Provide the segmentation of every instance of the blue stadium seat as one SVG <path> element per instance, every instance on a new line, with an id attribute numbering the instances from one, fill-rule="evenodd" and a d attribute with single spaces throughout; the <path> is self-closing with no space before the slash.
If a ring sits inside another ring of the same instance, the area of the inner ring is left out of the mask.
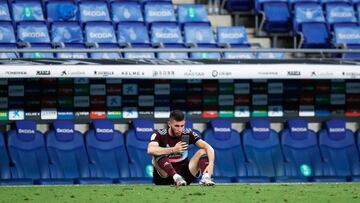
<path id="1" fill-rule="evenodd" d="M 85 38 L 86 42 L 93 43 L 117 43 L 117 41 L 114 29 L 111 23 L 101 22 L 90 22 L 85 25 Z"/>
<path id="2" fill-rule="evenodd" d="M 40 1 L 36 0 L 17 0 L 17 1 L 11 3 L 12 9 L 12 15 L 13 19 L 15 22 L 28 21 L 44 21 L 44 18 L 42 6 Z"/>
<path id="3" fill-rule="evenodd" d="M 56 58 L 69 59 L 84 59 L 88 58 L 88 54 L 83 52 L 67 52 L 65 53 L 58 53 L 56 54 Z M 63 48 L 70 49 L 84 49 L 86 48 L 84 44 L 74 43 L 76 44 L 67 44 L 67 45 L 63 47 L 59 47 L 58 49 L 65 49 Z"/>
<path id="4" fill-rule="evenodd" d="M 17 48 L 16 43 L 15 45 L 16 41 L 14 31 L 12 24 L 9 22 L 0 22 L 0 49 Z M 0 53 L 0 58 L 17 58 L 17 55 L 14 53 Z"/>
<path id="5" fill-rule="evenodd" d="M 241 26 L 235 27 L 237 26 L 232 26 L 234 27 L 218 27 L 217 30 L 217 42 L 219 46 L 229 48 L 249 48 L 251 47 L 249 43 L 248 44 L 247 34 L 245 28 Z M 242 52 L 243 53 L 235 52 L 225 52 L 224 54 L 224 58 L 229 59 L 251 59 L 255 58 L 255 54 L 248 52 L 250 53 Z"/>
<path id="6" fill-rule="evenodd" d="M 79 20 L 83 23 L 85 23 L 93 21 L 111 21 L 109 12 L 107 4 L 105 1 L 94 1 L 89 0 L 85 1 L 81 1 L 79 4 L 79 8 L 80 14 Z"/>
<path id="7" fill-rule="evenodd" d="M 144 13 L 145 21 L 147 24 L 151 24 L 155 22 L 176 22 L 175 12 L 174 11 L 172 3 L 168 2 L 163 2 L 159 1 L 161 2 L 147 2 L 144 7 Z"/>
<path id="8" fill-rule="evenodd" d="M 283 158 L 278 135 L 275 131 L 270 128 L 270 121 L 263 119 L 254 119 L 249 122 L 247 128 L 242 132 L 244 149 L 247 161 L 249 162 L 248 173 L 254 176 L 258 176 L 270 178 L 270 181 L 289 182 L 296 181 L 300 181 L 287 176 L 286 169 L 288 168 L 283 161 Z"/>
<path id="9" fill-rule="evenodd" d="M 90 58 L 97 59 L 118 59 L 122 58 L 122 54 L 121 53 L 111 52 L 103 52 L 101 53 L 90 53 Z M 100 47 L 90 47 L 93 48 L 112 49 L 117 48 L 115 49 L 119 49 L 119 46 L 116 44 L 102 44 L 98 46 Z"/>
<path id="10" fill-rule="evenodd" d="M 1 132 L 0 134 L 0 185 L 2 184 L 2 180 L 6 180 L 11 178 L 10 168 L 10 164 L 7 149 L 5 143 L 3 134 Z"/>
<path id="11" fill-rule="evenodd" d="M 73 0 L 50 0 L 46 5 L 47 20 L 50 22 L 57 21 L 78 21 L 78 14 L 79 10 L 76 4 Z"/>
<path id="12" fill-rule="evenodd" d="M 333 30 L 334 26 L 339 25 L 355 25 L 357 24 L 357 20 L 355 16 L 355 12 L 353 6 L 343 2 L 344 3 L 335 2 L 330 4 L 331 3 L 326 4 L 325 10 L 326 14 L 326 19 L 330 30 Z"/>
<path id="13" fill-rule="evenodd" d="M 178 7 L 178 21 L 180 24 L 189 23 L 198 23 L 200 22 L 205 23 L 209 23 L 208 17 L 205 5 L 195 4 L 180 4 Z"/>
<path id="14" fill-rule="evenodd" d="M 11 21 L 11 18 L 8 5 L 7 2 L 8 1 L 2 0 L 0 2 L 0 21 Z"/>
<path id="15" fill-rule="evenodd" d="M 43 134 L 36 130 L 36 123 L 33 121 L 16 121 L 12 127 L 12 129 L 7 133 L 8 141 L 8 146 L 9 154 L 11 161 L 14 165 L 11 170 L 12 179 L 6 182 L 5 184 L 39 184 L 45 181 L 51 177 L 50 173 L 48 157 L 47 155 L 44 138 Z"/>
<path id="16" fill-rule="evenodd" d="M 291 13 L 289 9 L 288 2 L 287 0 L 256 0 L 255 3 L 255 9 L 256 13 L 262 13 L 263 15 L 263 23 L 262 21 L 263 26 L 259 29 L 261 29 L 269 33 L 286 33 L 290 31 L 291 29 Z"/>
<path id="17" fill-rule="evenodd" d="M 89 163 L 89 159 L 86 150 L 84 142 L 83 135 L 79 132 L 74 129 L 74 123 L 67 121 L 55 121 L 53 124 L 52 129 L 47 132 L 47 147 L 50 160 L 53 165 L 53 178 L 57 178 L 65 181 L 69 181 L 82 184 L 95 184 L 112 183 L 112 179 L 102 178 L 97 178 L 95 166 Z"/>
<path id="18" fill-rule="evenodd" d="M 35 58 L 33 59 L 40 58 L 54 58 L 54 54 L 53 53 L 37 52 L 27 52 L 22 54 L 22 58 Z M 31 46 L 30 47 L 26 47 L 23 49 L 47 49 L 45 50 L 51 49 L 51 48 L 50 44 L 31 44 Z"/>
<path id="19" fill-rule="evenodd" d="M 111 4 L 111 9 L 112 21 L 117 23 L 118 22 L 124 22 L 128 21 L 130 22 L 134 22 L 138 21 L 139 22 L 143 22 L 144 20 L 142 14 L 141 6 L 137 2 L 133 1 L 124 1 L 116 2 L 116 1 Z"/>
<path id="20" fill-rule="evenodd" d="M 119 23 L 117 28 L 118 40 L 119 43 L 125 45 L 123 46 L 128 46 L 134 44 L 139 44 L 141 45 L 150 43 L 148 32 L 146 26 L 141 22 L 121 22 L 123 23 Z"/>
<path id="21" fill-rule="evenodd" d="M 326 24 L 321 5 L 314 3 L 295 3 L 295 17 L 293 23 L 294 27 L 293 28 L 294 34 L 300 35 L 302 39 L 298 47 L 307 48 L 327 48 L 331 46 L 329 33 L 328 28 Z"/>
<path id="22" fill-rule="evenodd" d="M 339 25 L 334 28 L 334 33 L 333 42 L 335 47 L 345 48 L 354 49 L 360 49 L 360 26 L 345 25 L 341 26 Z M 360 58 L 360 54 L 358 53 L 347 53 L 342 55 L 343 58 Z"/>
<path id="23" fill-rule="evenodd" d="M 183 40 L 180 29 L 178 25 L 174 23 L 153 23 L 151 27 L 151 41 L 154 47 L 155 46 L 159 46 L 165 48 L 185 48 L 184 43 L 183 45 Z M 176 59 L 181 59 L 188 58 L 187 52 L 183 53 L 172 53 L 168 52 L 166 53 L 157 53 L 158 57 L 158 58 L 169 59 L 169 58 Z"/>
<path id="24" fill-rule="evenodd" d="M 50 39 L 48 30 L 47 25 L 43 22 L 19 22 L 17 26 L 17 34 L 18 40 L 19 42 L 30 43 L 50 43 Z"/>
<path id="25" fill-rule="evenodd" d="M 154 131 L 154 123 L 149 120 L 140 119 L 136 119 L 132 121 L 131 127 L 126 131 L 125 136 L 127 151 L 129 156 L 130 166 L 129 164 L 131 177 L 138 181 L 140 183 L 152 183 L 152 173 L 153 167 L 151 161 L 151 156 L 147 154 L 147 147 L 151 136 Z"/>
<path id="26" fill-rule="evenodd" d="M 0 58 L 3 59 L 10 59 L 8 58 L 12 59 L 20 57 L 15 53 L 3 52 L 1 53 L 0 54 Z M 17 49 L 17 45 L 16 44 L 8 43 L 0 43 L 0 49 Z"/>
<path id="27" fill-rule="evenodd" d="M 219 119 L 214 119 L 210 121 L 210 127 L 203 132 L 203 139 L 213 147 L 215 152 L 214 174 L 214 178 L 216 182 L 243 182 L 241 178 L 247 176 L 245 160 L 241 143 L 241 138 L 238 132 L 237 132 L 231 128 L 231 123 L 229 120 Z"/>
<path id="28" fill-rule="evenodd" d="M 300 119 L 295 119 L 288 121 L 284 129 L 280 132 L 281 140 L 281 144 L 286 164 L 287 162 L 290 166 L 290 172 L 289 176 L 299 177 L 299 178 L 303 177 L 305 182 L 308 177 L 310 182 L 311 177 L 322 176 L 322 163 L 321 156 L 318 144 L 317 139 L 316 133 L 308 128 L 308 124 L 306 120 Z M 304 164 L 310 167 L 312 173 L 305 177 L 302 171 L 302 167 L 304 167 Z"/>
<path id="29" fill-rule="evenodd" d="M 84 42 L 82 32 L 82 30 L 80 26 L 77 22 L 55 22 L 51 24 L 51 41 L 55 43 L 82 43 Z"/>
<path id="30" fill-rule="evenodd" d="M 325 122 L 322 129 L 318 132 L 319 138 L 319 144 L 324 163 L 326 164 L 328 170 L 326 171 L 328 176 L 334 176 L 339 181 L 359 181 L 360 168 L 359 155 L 355 142 L 354 134 L 351 130 L 347 129 L 346 130 L 345 121 L 340 119 L 333 119 Z"/>
<path id="31" fill-rule="evenodd" d="M 256 58 L 254 54 L 253 53 L 249 53 L 243 52 L 245 53 L 235 52 L 225 52 L 223 58 L 228 59 L 254 59 Z M 246 48 L 248 47 L 243 47 Z"/>
<path id="32" fill-rule="evenodd" d="M 111 121 L 103 120 L 95 120 L 92 124 L 90 129 L 86 134 L 86 142 L 87 150 L 89 155 L 90 161 L 95 166 L 96 170 L 96 177 L 107 178 L 111 178 L 113 181 L 113 183 L 121 183 L 121 178 L 129 178 L 130 176 L 128 161 L 128 156 L 126 150 L 123 136 L 121 132 L 114 129 L 114 125 Z"/>

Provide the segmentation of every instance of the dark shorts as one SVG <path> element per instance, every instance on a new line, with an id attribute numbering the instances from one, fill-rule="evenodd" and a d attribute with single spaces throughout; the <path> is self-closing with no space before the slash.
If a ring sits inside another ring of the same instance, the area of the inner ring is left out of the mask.
<path id="1" fill-rule="evenodd" d="M 173 166 L 176 172 L 184 178 L 188 185 L 192 183 L 196 177 L 194 177 L 191 173 L 189 169 L 189 163 L 187 160 L 186 162 L 180 163 L 173 163 Z M 157 171 L 155 167 L 154 169 L 153 176 L 153 180 L 154 184 L 159 185 L 171 185 L 175 184 L 173 178 L 169 176 L 166 178 L 161 177 Z"/>

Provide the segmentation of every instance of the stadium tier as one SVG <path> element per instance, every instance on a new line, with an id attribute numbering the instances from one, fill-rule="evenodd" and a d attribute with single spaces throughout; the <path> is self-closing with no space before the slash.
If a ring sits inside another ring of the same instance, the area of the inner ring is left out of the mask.
<path id="1" fill-rule="evenodd" d="M 151 157 L 147 155 L 147 145 L 154 129 L 154 121 L 141 119 L 134 119 L 129 129 L 123 134 L 114 128 L 114 124 L 108 120 L 94 120 L 87 132 L 83 134 L 76 130 L 72 121 L 55 121 L 45 134 L 37 131 L 35 121 L 15 121 L 10 130 L 0 137 L 1 173 L 0 185 L 15 184 L 91 184 L 128 183 L 151 183 L 153 168 L 151 164 Z M 263 119 L 254 119 L 248 122 L 244 130 L 240 133 L 232 129 L 230 120 L 214 119 L 209 122 L 209 126 L 202 135 L 203 139 L 212 145 L 216 153 L 214 176 L 216 181 L 225 183 L 236 182 L 336 182 L 359 181 L 360 167 L 358 146 L 359 134 L 346 128 L 344 120 L 334 119 L 324 122 L 322 128 L 316 133 L 308 128 L 308 123 L 302 119 L 289 120 L 279 134 L 270 127 L 270 121 Z"/>
<path id="2" fill-rule="evenodd" d="M 193 48 L 249 48 L 257 46 L 248 42 L 246 30 L 241 25 L 225 27 L 219 27 L 213 32 L 205 5 L 201 4 L 182 4 L 174 6 L 171 1 L 126 1 L 58 0 L 31 0 L 25 1 L 19 0 L 13 1 L 1 0 L 0 5 L 0 48 L 5 49 L 45 49 L 49 50 L 66 49 L 74 50 L 79 49 L 93 49 L 102 48 L 123 49 L 144 48 L 153 49 L 153 52 L 139 53 L 116 52 L 112 53 L 78 53 L 74 52 L 60 53 L 27 52 L 22 54 L 16 53 L 2 53 L 0 58 L 108 58 L 112 59 L 127 58 L 155 58 L 166 59 L 209 58 L 242 59 L 265 58 L 287 58 L 284 53 L 270 54 L 264 53 L 258 54 L 242 52 L 219 53 L 215 52 L 185 52 Z M 357 15 L 358 2 L 344 1 L 283 1 L 267 1 L 256 0 L 255 5 L 255 15 L 263 19 L 256 31 L 264 31 L 272 35 L 279 33 L 288 33 L 295 38 L 295 47 L 306 48 L 345 48 L 358 49 L 360 36 L 359 19 Z M 248 8 L 247 1 L 227 1 L 226 5 L 230 12 L 234 9 Z M 182 48 L 184 52 L 157 53 L 155 48 Z M 359 54 L 348 54 L 339 56 L 350 58 L 357 58 Z"/>

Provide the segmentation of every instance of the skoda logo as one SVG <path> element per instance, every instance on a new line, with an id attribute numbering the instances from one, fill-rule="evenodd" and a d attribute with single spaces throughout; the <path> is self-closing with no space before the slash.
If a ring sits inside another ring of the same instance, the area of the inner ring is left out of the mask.
<path id="1" fill-rule="evenodd" d="M 218 71 L 214 70 L 212 72 L 212 76 L 215 77 L 219 76 L 218 75 Z"/>

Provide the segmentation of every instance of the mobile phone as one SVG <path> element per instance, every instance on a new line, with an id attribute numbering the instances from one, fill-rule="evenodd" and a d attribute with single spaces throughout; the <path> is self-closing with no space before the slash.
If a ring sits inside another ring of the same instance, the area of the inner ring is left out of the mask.
<path id="1" fill-rule="evenodd" d="M 189 135 L 185 134 L 186 135 L 182 135 L 181 141 L 187 143 L 185 144 L 189 145 Z"/>

